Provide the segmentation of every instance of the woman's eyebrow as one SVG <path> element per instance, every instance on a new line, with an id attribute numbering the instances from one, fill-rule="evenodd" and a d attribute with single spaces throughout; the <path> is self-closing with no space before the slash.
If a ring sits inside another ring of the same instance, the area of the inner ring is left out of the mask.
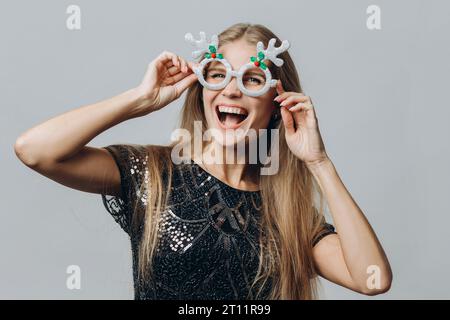
<path id="1" fill-rule="evenodd" d="M 266 75 L 261 72 L 252 71 L 248 71 L 243 74 L 245 75 L 253 75 L 264 76 Z"/>
<path id="2" fill-rule="evenodd" d="M 257 71 L 247 71 L 243 74 L 246 75 L 255 75 L 264 77 L 266 75 L 261 72 Z M 208 71 L 225 71 L 225 69 L 224 67 L 216 66 L 215 67 L 211 67 L 206 70 Z"/>
<path id="3" fill-rule="evenodd" d="M 206 69 L 208 70 L 206 71 L 225 71 L 225 68 L 221 67 L 211 67 Z"/>

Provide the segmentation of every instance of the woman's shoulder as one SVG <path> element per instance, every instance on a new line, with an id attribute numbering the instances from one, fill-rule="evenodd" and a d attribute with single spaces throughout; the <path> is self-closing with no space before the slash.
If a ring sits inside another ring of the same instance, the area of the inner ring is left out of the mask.
<path id="1" fill-rule="evenodd" d="M 165 152 L 170 151 L 172 147 L 169 145 L 148 144 L 124 143 L 123 146 L 131 149 L 132 150 L 137 151 L 141 153 L 147 153 L 150 151 L 158 152 L 156 151 Z"/>
<path id="2" fill-rule="evenodd" d="M 117 143 L 106 147 L 114 156 L 123 176 L 131 176 L 136 179 L 136 183 L 159 174 L 165 183 L 170 179 L 176 186 L 183 182 L 201 179 L 207 174 L 194 162 L 190 158 L 181 160 L 172 154 L 173 149 L 173 145 L 142 144 L 130 143 Z"/>
<path id="3" fill-rule="evenodd" d="M 139 185 L 142 181 L 148 178 L 149 173 L 153 173 L 156 171 L 165 171 L 170 161 L 171 146 L 146 144 L 126 143 L 117 143 L 103 147 L 112 154 L 116 162 L 120 172 L 122 180 L 128 180 L 129 184 L 135 184 Z"/>

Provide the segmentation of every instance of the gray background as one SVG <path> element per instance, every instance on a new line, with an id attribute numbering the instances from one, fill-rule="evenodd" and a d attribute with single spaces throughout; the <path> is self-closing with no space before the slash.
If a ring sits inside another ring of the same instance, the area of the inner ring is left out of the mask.
<path id="1" fill-rule="evenodd" d="M 450 114 L 448 100 L 450 5 L 448 1 L 265 1 L 121 1 L 3 1 L 0 5 L 0 98 L 1 198 L 2 202 L 0 230 L 0 298 L 67 299 L 127 299 L 133 297 L 130 246 L 126 235 L 103 208 L 100 195 L 79 192 L 60 185 L 27 168 L 15 156 L 12 148 L 16 138 L 28 128 L 71 109 L 105 99 L 135 86 L 140 82 L 148 63 L 165 49 L 189 57 L 191 46 L 183 40 L 185 32 L 217 33 L 235 22 L 264 23 L 283 39 L 291 40 L 291 53 L 300 73 L 305 92 L 313 98 L 326 148 L 345 184 L 370 221 L 386 250 L 394 271 L 393 286 L 387 294 L 374 297 L 360 295 L 323 280 L 322 299 L 333 299 L 450 298 L 449 218 L 450 152 L 448 143 Z M 89 143 L 94 147 L 116 143 L 168 143 L 171 132 L 176 126 L 181 105 L 181 98 L 159 112 L 123 123 L 102 134 Z M 78 32 L 66 29 L 66 7 L 74 3 L 81 7 L 82 27 Z M 82 290 L 67 290 L 66 285 L 66 267 L 72 264 L 80 265 L 82 272 Z M 381 30 L 369 31 L 366 26 L 366 9 L 371 3 L 381 6 Z"/>

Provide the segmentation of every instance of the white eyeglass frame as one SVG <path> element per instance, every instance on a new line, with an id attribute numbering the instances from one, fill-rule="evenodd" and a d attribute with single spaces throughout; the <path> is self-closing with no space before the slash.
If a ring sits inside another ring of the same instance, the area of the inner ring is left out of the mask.
<path id="1" fill-rule="evenodd" d="M 193 70 L 201 84 L 208 89 L 213 90 L 220 90 L 226 87 L 231 80 L 232 77 L 236 77 L 238 86 L 242 93 L 248 96 L 255 97 L 263 95 L 272 87 L 276 86 L 277 80 L 273 78 L 268 66 L 265 68 L 259 68 L 265 73 L 265 83 L 263 87 L 257 91 L 249 90 L 244 86 L 243 77 L 246 71 L 257 66 L 254 62 L 250 62 L 240 67 L 238 71 L 233 70 L 231 64 L 224 58 L 209 58 L 205 57 L 198 66 L 194 67 Z M 284 61 L 276 56 L 279 54 L 289 49 L 290 45 L 289 40 L 283 40 L 279 47 L 275 47 L 276 38 L 273 38 L 269 41 L 267 49 L 264 49 L 264 44 L 260 41 L 258 42 L 256 47 L 257 53 L 261 52 L 265 55 L 263 60 L 271 60 L 276 66 L 280 67 L 283 65 Z M 198 50 L 192 52 L 192 56 L 195 58 L 202 56 L 207 52 L 208 52 L 211 45 L 218 49 L 218 35 L 213 35 L 209 44 L 206 40 L 206 36 L 205 32 L 200 32 L 200 40 L 195 40 L 190 32 L 185 35 L 185 40 L 196 46 Z M 222 82 L 215 84 L 211 84 L 205 81 L 203 73 L 205 66 L 211 61 L 216 61 L 220 62 L 225 66 L 226 72 L 226 76 Z"/>
<path id="2" fill-rule="evenodd" d="M 243 77 L 246 71 L 255 67 L 254 63 L 250 62 L 240 67 L 238 71 L 233 70 L 229 62 L 224 58 L 205 58 L 199 63 L 201 64 L 193 69 L 198 78 L 201 84 L 208 89 L 213 90 L 220 90 L 226 87 L 231 80 L 232 76 L 237 78 L 237 84 L 242 93 L 248 96 L 256 97 L 265 94 L 270 88 L 276 86 L 277 80 L 272 79 L 272 76 L 269 68 L 261 69 L 265 75 L 265 82 L 264 86 L 260 89 L 255 91 L 253 90 L 248 90 L 245 86 L 243 82 Z M 217 61 L 221 63 L 225 66 L 226 71 L 226 75 L 222 82 L 214 84 L 208 83 L 204 78 L 203 71 L 205 67 L 208 63 L 213 61 Z"/>

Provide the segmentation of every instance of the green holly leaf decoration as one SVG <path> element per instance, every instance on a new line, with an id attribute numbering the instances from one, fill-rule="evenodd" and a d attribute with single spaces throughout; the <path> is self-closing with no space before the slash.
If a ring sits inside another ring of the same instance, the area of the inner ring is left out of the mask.
<path id="1" fill-rule="evenodd" d="M 264 70 L 266 70 L 267 66 L 263 61 L 265 58 L 265 56 L 263 52 L 261 50 L 259 53 L 258 51 L 257 57 L 251 56 L 250 58 L 251 62 L 256 63 L 254 62 L 259 62 L 259 67 Z"/>
<path id="2" fill-rule="evenodd" d="M 223 59 L 223 55 L 220 53 L 216 56 L 220 59 Z"/>
<path id="3" fill-rule="evenodd" d="M 210 44 L 209 49 L 211 53 L 216 53 L 216 49 L 215 46 L 211 45 Z"/>
<path id="4" fill-rule="evenodd" d="M 211 56 L 211 54 L 210 53 L 206 53 L 205 56 L 205 57 L 209 59 Z"/>

